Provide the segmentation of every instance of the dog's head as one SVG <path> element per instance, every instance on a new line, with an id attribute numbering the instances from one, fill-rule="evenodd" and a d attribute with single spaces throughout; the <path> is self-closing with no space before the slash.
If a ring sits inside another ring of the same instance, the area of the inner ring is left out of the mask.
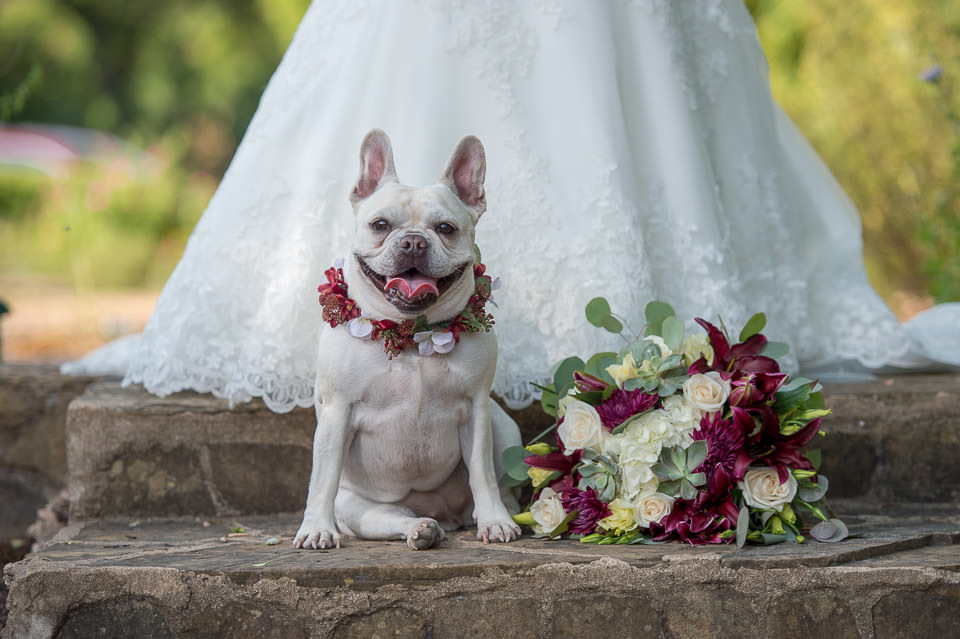
<path id="1" fill-rule="evenodd" d="M 425 314 L 430 323 L 452 318 L 465 306 L 473 292 L 474 237 L 475 225 L 486 207 L 484 191 L 485 161 L 483 146 L 476 137 L 466 136 L 456 145 L 437 184 L 423 187 L 412 187 L 398 184 L 390 141 L 383 131 L 375 128 L 364 137 L 360 153 L 361 171 L 350 198 L 356 217 L 356 234 L 352 257 L 346 266 L 351 295 L 370 316 L 402 320 Z"/>

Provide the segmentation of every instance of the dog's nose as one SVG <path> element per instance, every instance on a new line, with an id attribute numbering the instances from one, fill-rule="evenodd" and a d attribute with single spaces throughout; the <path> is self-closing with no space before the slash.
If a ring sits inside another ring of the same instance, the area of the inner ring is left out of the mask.
<path id="1" fill-rule="evenodd" d="M 423 255 L 426 251 L 428 247 L 428 243 L 426 238 L 420 235 L 412 234 L 401 237 L 398 241 L 399 249 L 405 254 L 416 257 Z"/>

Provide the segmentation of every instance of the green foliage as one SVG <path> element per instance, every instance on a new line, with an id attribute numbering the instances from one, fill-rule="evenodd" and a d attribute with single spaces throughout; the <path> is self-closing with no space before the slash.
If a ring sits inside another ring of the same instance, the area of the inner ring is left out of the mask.
<path id="1" fill-rule="evenodd" d="M 939 301 L 960 300 L 960 141 L 957 118 L 960 107 L 960 4 L 952 0 L 916 2 L 883 0 L 795 2 L 747 0 L 756 20 L 760 39 L 769 61 L 774 95 L 818 151 L 859 210 L 863 221 L 864 257 L 872 283 L 886 299 L 896 301 L 891 295 L 900 289 L 918 295 L 928 291 Z M 938 61 L 945 69 L 939 82 L 923 82 L 920 73 Z"/>

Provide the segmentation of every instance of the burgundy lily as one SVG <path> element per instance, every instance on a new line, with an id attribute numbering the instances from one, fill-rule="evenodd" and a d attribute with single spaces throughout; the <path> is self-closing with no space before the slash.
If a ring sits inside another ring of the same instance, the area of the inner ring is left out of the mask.
<path id="1" fill-rule="evenodd" d="M 712 324 L 700 318 L 694 320 L 703 327 L 706 332 L 714 353 L 713 361 L 709 364 L 704 357 L 694 363 L 689 370 L 690 374 L 702 373 L 711 370 L 722 372 L 733 372 L 780 373 L 780 368 L 775 359 L 759 354 L 767 344 L 767 339 L 762 335 L 758 334 L 751 337 L 742 343 L 731 346 L 721 330 Z"/>
<path id="2" fill-rule="evenodd" d="M 738 379 L 731 380 L 731 389 L 729 397 L 729 402 L 732 406 L 747 407 L 767 402 L 773 398 L 775 394 L 785 382 L 787 375 L 783 373 L 756 373 L 752 372 L 741 375 Z"/>
<path id="3" fill-rule="evenodd" d="M 694 500 L 676 500 L 670 513 L 658 523 L 651 524 L 650 531 L 655 541 L 663 541 L 675 538 L 695 545 L 730 542 L 729 538 L 725 539 L 720 535 L 736 525 L 738 510 L 732 499 L 733 484 L 728 473 L 718 464 L 710 475 L 710 481 L 706 489 L 701 489 Z"/>
<path id="4" fill-rule="evenodd" d="M 575 387 L 581 392 L 601 392 L 607 389 L 610 385 L 607 381 L 584 372 L 580 371 L 574 371 Z"/>
<path id="5" fill-rule="evenodd" d="M 767 423 L 753 436 L 748 438 L 745 449 L 738 454 L 733 473 L 735 479 L 741 479 L 751 464 L 760 460 L 765 466 L 776 468 L 781 483 L 787 481 L 791 469 L 814 470 L 812 465 L 803 453 L 803 448 L 820 431 L 821 419 L 816 417 L 800 430 L 790 435 L 780 434 L 779 422 L 774 415 L 777 424 L 776 428 L 770 428 Z M 736 407 L 732 407 L 735 422 L 742 423 L 744 419 L 754 422 L 746 410 Z"/>

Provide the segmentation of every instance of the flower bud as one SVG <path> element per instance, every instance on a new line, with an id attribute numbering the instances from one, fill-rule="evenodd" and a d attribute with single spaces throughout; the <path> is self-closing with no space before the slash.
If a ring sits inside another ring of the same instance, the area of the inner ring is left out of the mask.
<path id="1" fill-rule="evenodd" d="M 532 444 L 525 447 L 526 450 L 531 453 L 537 455 L 544 455 L 549 454 L 552 450 L 551 446 L 544 442 L 537 442 L 539 443 Z"/>
<path id="2" fill-rule="evenodd" d="M 782 509 L 780 516 L 783 520 L 790 524 L 794 524 L 796 521 L 796 515 L 792 508 L 789 504 L 785 504 Z"/>
<path id="3" fill-rule="evenodd" d="M 779 535 L 782 534 L 786 534 L 780 517 L 775 515 L 769 521 L 771 533 Z"/>

